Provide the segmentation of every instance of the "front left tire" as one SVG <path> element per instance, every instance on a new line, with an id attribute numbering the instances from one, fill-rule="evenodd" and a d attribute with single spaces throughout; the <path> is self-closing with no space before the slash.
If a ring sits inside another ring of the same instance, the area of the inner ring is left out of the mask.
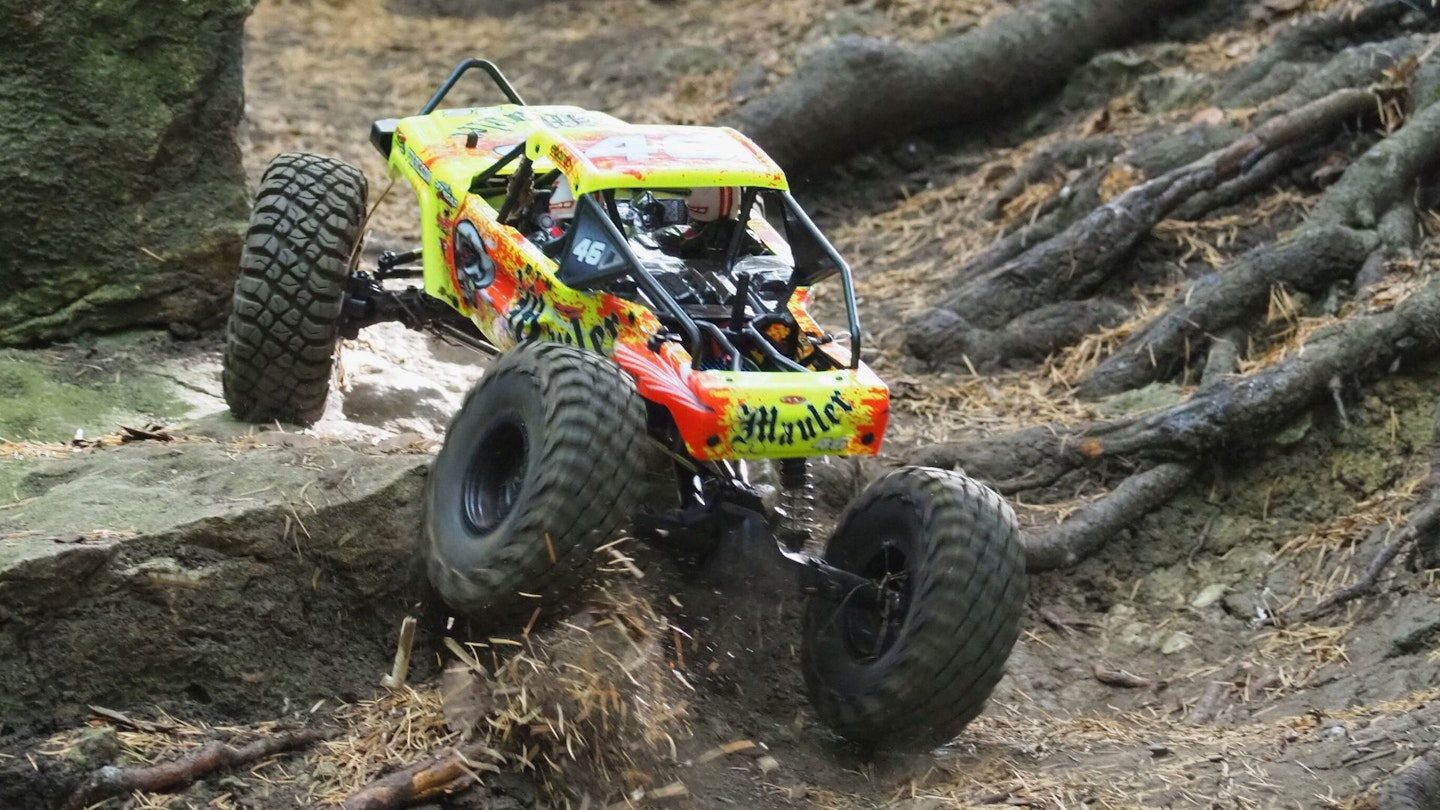
<path id="1" fill-rule="evenodd" d="M 312 424 L 323 415 L 330 390 L 347 283 L 357 261 L 366 211 L 367 182 L 361 170 L 335 159 L 303 153 L 285 153 L 272 160 L 262 178 L 246 235 L 226 333 L 222 379 L 225 400 L 234 416 L 243 421 Z"/>

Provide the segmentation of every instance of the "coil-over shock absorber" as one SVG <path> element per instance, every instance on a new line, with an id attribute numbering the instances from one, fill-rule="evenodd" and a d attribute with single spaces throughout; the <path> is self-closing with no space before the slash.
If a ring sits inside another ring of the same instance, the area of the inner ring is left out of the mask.
<path id="1" fill-rule="evenodd" d="M 779 539 L 790 551 L 799 550 L 809 541 L 815 529 L 814 515 L 816 498 L 814 485 L 807 458 L 789 458 L 779 461 L 781 491 L 779 505 L 783 515 L 779 528 Z"/>

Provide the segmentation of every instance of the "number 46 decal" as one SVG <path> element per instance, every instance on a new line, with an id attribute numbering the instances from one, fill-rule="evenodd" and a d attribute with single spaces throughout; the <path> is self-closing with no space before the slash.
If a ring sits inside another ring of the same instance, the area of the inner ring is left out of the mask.
<path id="1" fill-rule="evenodd" d="M 583 238 L 578 240 L 571 252 L 578 262 L 593 266 L 599 266 L 605 256 L 608 246 L 605 242 L 587 238 Z"/>
<path id="2" fill-rule="evenodd" d="M 724 160 L 744 156 L 744 151 L 740 144 L 725 138 L 673 134 L 655 138 L 642 134 L 609 136 L 595 143 L 585 150 L 585 156 L 590 159 L 618 158 L 633 163 L 642 163 L 652 160 L 657 154 L 679 160 Z"/>

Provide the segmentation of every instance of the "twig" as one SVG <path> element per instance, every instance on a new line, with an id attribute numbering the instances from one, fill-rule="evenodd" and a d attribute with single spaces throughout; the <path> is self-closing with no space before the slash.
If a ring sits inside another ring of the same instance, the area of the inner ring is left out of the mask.
<path id="1" fill-rule="evenodd" d="M 1150 688 L 1155 684 L 1152 680 L 1139 676 L 1122 669 L 1116 670 L 1111 670 L 1098 663 L 1093 666 L 1093 674 L 1097 681 L 1106 685 L 1127 688 Z"/>
<path id="2" fill-rule="evenodd" d="M 381 685 L 387 688 L 398 689 L 404 685 L 407 677 L 416 629 L 417 621 L 414 616 L 406 616 L 402 622 L 399 639 L 391 673 L 382 678 Z"/>
<path id="3" fill-rule="evenodd" d="M 341 810 L 391 810 L 408 806 L 442 795 L 447 795 L 467 789 L 479 781 L 475 769 L 499 770 L 492 765 L 476 762 L 488 750 L 485 746 L 476 744 L 463 749 L 453 749 L 388 775 L 351 794 L 341 806 Z"/>
<path id="4" fill-rule="evenodd" d="M 1351 423 L 1348 417 L 1342 396 L 1342 382 L 1338 374 L 1331 377 L 1328 383 L 1328 387 L 1331 393 L 1339 420 L 1343 429 L 1348 430 L 1351 428 Z"/>
<path id="5" fill-rule="evenodd" d="M 282 752 L 303 748 L 331 736 L 331 732 L 318 729 L 296 729 L 276 733 L 238 748 L 216 741 L 212 741 L 175 760 L 144 767 L 124 768 L 106 765 L 92 773 L 70 797 L 64 806 L 65 810 L 81 810 L 107 798 L 136 791 L 161 792 L 186 785 L 217 770 L 233 768 L 266 758 Z"/>
<path id="6" fill-rule="evenodd" d="M 1300 616 L 1302 621 L 1312 620 L 1340 605 L 1376 591 L 1380 576 L 1402 549 L 1423 534 L 1432 530 L 1440 523 L 1440 492 L 1436 492 L 1420 509 L 1414 513 L 1405 529 L 1392 541 L 1382 548 L 1371 562 L 1362 576 L 1354 583 L 1332 593 Z"/>

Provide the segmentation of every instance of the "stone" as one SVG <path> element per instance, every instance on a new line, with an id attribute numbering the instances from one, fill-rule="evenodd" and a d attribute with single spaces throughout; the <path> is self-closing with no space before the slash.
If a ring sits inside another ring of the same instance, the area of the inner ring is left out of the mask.
<path id="1" fill-rule="evenodd" d="M 1218 602 L 1229 590 L 1228 586 L 1222 583 L 1217 583 L 1208 586 L 1198 593 L 1191 602 L 1192 606 L 1198 609 L 1203 609 L 1211 606 Z"/>
<path id="2" fill-rule="evenodd" d="M 242 28 L 254 0 L 114 0 L 102 3 L 73 3 L 56 0 L 0 0 L 0 139 L 8 156 L 0 165 L 0 291 L 0 345 L 35 344 L 138 325 L 218 324 L 228 305 L 249 206 L 236 131 L 243 111 Z"/>
<path id="3" fill-rule="evenodd" d="M 1440 633 L 1440 612 L 1437 608 L 1437 600 L 1424 595 L 1409 595 L 1402 600 L 1391 624 L 1391 648 L 1389 653 L 1391 657 L 1412 654 L 1432 649 L 1434 640 Z"/>
<path id="4" fill-rule="evenodd" d="M 1182 632 L 1176 631 L 1167 635 L 1160 646 L 1160 652 L 1164 655 L 1172 655 L 1185 650 L 1193 646 L 1193 642 L 1189 636 Z"/>
<path id="5" fill-rule="evenodd" d="M 413 565 L 427 455 L 384 455 L 332 441 L 304 448 L 264 447 L 249 449 L 186 438 L 173 443 L 148 442 L 89 451 L 62 459 L 9 459 L 0 469 L 7 497 L 14 498 L 0 518 L 0 683 L 0 713 L 8 731 L 41 732 L 83 719 L 92 703 L 121 711 L 163 708 L 184 712 L 204 703 L 236 716 L 272 716 L 290 706 L 370 687 L 390 667 L 394 632 L 419 590 L 419 569 Z M 343 480 L 324 475 L 342 469 Z"/>

